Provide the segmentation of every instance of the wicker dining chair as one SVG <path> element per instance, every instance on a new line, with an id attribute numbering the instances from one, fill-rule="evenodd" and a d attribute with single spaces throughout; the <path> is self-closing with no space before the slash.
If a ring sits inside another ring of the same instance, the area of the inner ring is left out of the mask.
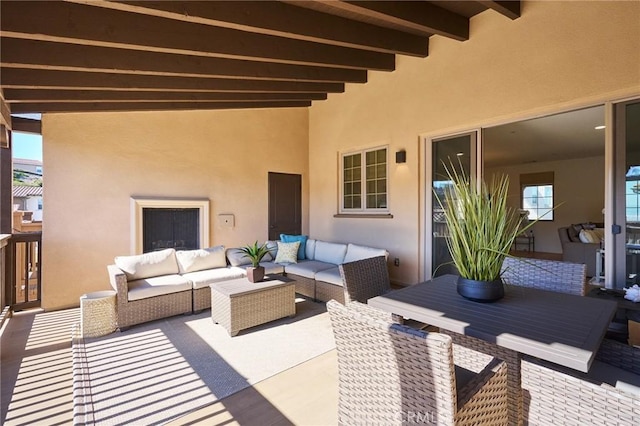
<path id="1" fill-rule="evenodd" d="M 344 292 L 344 303 L 347 304 L 355 301 L 366 304 L 368 300 L 374 297 L 386 294 L 392 291 L 385 255 L 358 260 L 339 265 L 340 274 L 342 279 Z M 437 331 L 436 328 L 418 321 L 407 319 L 397 315 L 393 315 L 394 321 L 414 328 L 427 329 L 430 331 Z"/>
<path id="2" fill-rule="evenodd" d="M 582 264 L 559 261 L 546 260 L 542 259 L 525 258 L 505 257 L 502 268 L 502 280 L 507 284 L 524 287 L 528 287 L 557 292 L 579 295 L 585 295 L 586 291 L 586 265 Z"/>
<path id="3" fill-rule="evenodd" d="M 339 382 L 338 421 L 340 425 L 355 425 L 374 424 L 397 425 L 412 423 L 445 424 L 507 425 L 507 396 L 506 367 L 504 363 L 496 359 L 479 374 L 462 374 L 454 368 L 452 342 L 449 336 L 417 330 L 389 321 L 389 315 L 371 307 L 355 302 L 345 305 L 333 300 L 327 303 L 335 337 L 338 360 Z"/>
<path id="4" fill-rule="evenodd" d="M 345 304 L 354 301 L 367 304 L 368 299 L 391 292 L 390 280 L 385 256 L 378 256 L 346 263 L 339 265 L 340 274 L 343 282 L 345 297 Z"/>
<path id="5" fill-rule="evenodd" d="M 593 425 L 635 425 L 640 419 L 640 349 L 611 340 L 605 339 L 588 374 L 582 373 L 527 357 L 522 360 L 521 375 L 525 413 L 525 419 L 529 425 L 549 425 L 553 424 L 574 426 Z"/>

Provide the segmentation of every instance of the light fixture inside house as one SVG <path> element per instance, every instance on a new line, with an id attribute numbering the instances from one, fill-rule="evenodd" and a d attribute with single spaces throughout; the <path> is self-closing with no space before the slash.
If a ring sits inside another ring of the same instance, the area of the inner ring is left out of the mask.
<path id="1" fill-rule="evenodd" d="M 599 125 L 594 128 L 597 130 L 601 130 L 606 128 L 606 126 L 604 125 Z"/>
<path id="2" fill-rule="evenodd" d="M 396 163 L 405 163 L 406 161 L 406 152 L 405 150 L 401 150 L 396 152 Z"/>
<path id="3" fill-rule="evenodd" d="M 464 156 L 464 153 L 463 152 L 459 152 L 455 155 L 459 157 Z"/>

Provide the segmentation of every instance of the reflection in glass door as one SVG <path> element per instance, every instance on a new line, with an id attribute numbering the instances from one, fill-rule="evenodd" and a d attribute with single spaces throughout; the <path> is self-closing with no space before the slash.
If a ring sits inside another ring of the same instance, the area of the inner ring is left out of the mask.
<path id="1" fill-rule="evenodd" d="M 448 231 L 444 218 L 444 213 L 435 195 L 442 200 L 445 188 L 450 184 L 443 166 L 451 167 L 451 165 L 468 176 L 475 176 L 476 170 L 476 150 L 477 132 L 470 133 L 447 138 L 432 140 L 432 172 L 431 176 L 432 188 L 432 268 L 431 273 L 433 277 L 445 274 L 457 273 L 454 266 L 449 263 L 451 259 L 447 246 L 446 238 Z"/>
<path id="2" fill-rule="evenodd" d="M 615 261 L 617 272 L 612 287 L 620 288 L 640 284 L 640 101 L 637 100 L 616 105 L 616 123 L 615 130 L 617 146 L 623 144 L 624 160 L 617 158 L 619 166 L 624 165 L 624 177 L 619 173 L 619 182 L 625 183 L 616 185 L 616 191 L 624 191 L 624 197 L 616 197 L 619 203 L 624 201 L 624 206 L 617 205 L 617 211 L 624 211 L 623 215 L 617 215 L 617 221 L 622 224 L 620 236 L 617 240 L 616 252 Z M 624 270 L 624 276 L 619 272 Z"/>

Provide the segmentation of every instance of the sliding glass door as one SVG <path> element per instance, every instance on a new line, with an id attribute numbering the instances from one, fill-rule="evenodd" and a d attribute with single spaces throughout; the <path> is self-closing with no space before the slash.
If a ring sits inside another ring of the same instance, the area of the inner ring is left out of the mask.
<path id="1" fill-rule="evenodd" d="M 615 220 L 611 228 L 615 238 L 611 262 L 615 265 L 612 283 L 608 283 L 608 287 L 619 288 L 640 284 L 640 99 L 615 105 L 614 114 L 615 161 L 615 194 L 614 198 Z"/>
<path id="2" fill-rule="evenodd" d="M 446 238 L 448 231 L 444 218 L 444 213 L 437 199 L 443 200 L 444 189 L 451 184 L 447 177 L 444 167 L 453 167 L 469 176 L 475 176 L 477 171 L 477 131 L 449 137 L 431 140 L 431 223 L 432 243 L 430 272 L 432 277 L 444 274 L 457 273 L 454 266 L 450 264 L 451 258 L 447 247 Z"/>

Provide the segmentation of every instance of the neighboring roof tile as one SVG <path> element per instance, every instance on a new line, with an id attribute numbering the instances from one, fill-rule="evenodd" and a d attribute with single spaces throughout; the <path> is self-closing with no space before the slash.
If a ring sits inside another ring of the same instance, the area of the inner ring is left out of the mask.
<path id="1" fill-rule="evenodd" d="M 39 186 L 13 185 L 13 196 L 16 197 L 43 196 L 43 187 Z"/>

